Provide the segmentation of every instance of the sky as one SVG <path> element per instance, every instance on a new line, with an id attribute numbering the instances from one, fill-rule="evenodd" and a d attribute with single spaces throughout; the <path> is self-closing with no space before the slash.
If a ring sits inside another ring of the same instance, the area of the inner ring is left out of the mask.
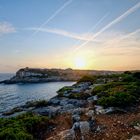
<path id="1" fill-rule="evenodd" d="M 82 69 L 105 70 L 135 70 L 140 69 L 140 0 L 0 0 L 0 72 L 14 72 L 23 67 L 42 68 L 64 68 Z"/>

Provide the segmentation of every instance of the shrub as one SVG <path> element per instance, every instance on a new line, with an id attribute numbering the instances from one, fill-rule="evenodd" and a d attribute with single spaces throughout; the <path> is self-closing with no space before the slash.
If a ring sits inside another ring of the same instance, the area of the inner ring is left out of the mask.
<path id="1" fill-rule="evenodd" d="M 66 86 L 62 88 L 57 91 L 59 93 L 65 92 L 66 91 L 70 92 L 73 88 L 70 86 Z"/>
<path id="2" fill-rule="evenodd" d="M 33 140 L 33 136 L 32 135 L 27 133 L 27 132 L 22 131 L 24 130 L 17 131 L 19 132 L 14 132 L 14 128 L 6 128 L 8 129 L 4 129 L 4 130 L 0 132 L 0 139 L 3 140 Z"/>
<path id="3" fill-rule="evenodd" d="M 106 97 L 101 97 L 98 101 L 97 103 L 100 105 L 107 107 L 111 106 L 116 107 L 124 107 L 134 103 L 136 100 L 136 98 L 132 95 L 125 93 L 116 93 L 116 94 Z"/>
<path id="4" fill-rule="evenodd" d="M 29 107 L 40 107 L 47 106 L 48 105 L 48 101 L 44 100 L 39 100 L 37 101 L 30 101 L 26 102 L 26 105 L 24 106 Z"/>
<path id="5" fill-rule="evenodd" d="M 133 77 L 134 77 L 140 80 L 140 72 L 135 72 L 134 74 L 133 72 Z"/>
<path id="6" fill-rule="evenodd" d="M 96 77 L 92 76 L 85 76 L 81 78 L 78 82 L 78 83 L 83 82 L 94 82 L 96 79 Z"/>
<path id="7" fill-rule="evenodd" d="M 45 117 L 33 114 L 34 113 L 28 113 L 21 115 L 17 117 L 11 118 L 0 118 L 0 139 L 3 140 L 27 140 L 40 139 L 39 133 L 47 130 L 50 124 L 50 119 L 49 121 L 48 117 Z"/>

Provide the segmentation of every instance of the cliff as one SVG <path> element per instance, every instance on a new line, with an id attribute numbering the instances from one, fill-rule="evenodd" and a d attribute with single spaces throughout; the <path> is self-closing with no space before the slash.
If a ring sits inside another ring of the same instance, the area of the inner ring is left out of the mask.
<path id="1" fill-rule="evenodd" d="M 23 68 L 17 71 L 15 76 L 8 80 L 2 81 L 1 83 L 9 84 L 16 83 L 34 83 L 45 82 L 62 81 L 76 81 L 80 79 L 82 77 L 86 75 L 106 75 L 118 73 L 119 72 L 109 71 L 104 71 L 88 70 L 80 70 L 64 69 L 44 69 L 34 68 L 30 68 L 26 67 L 28 68 Z"/>

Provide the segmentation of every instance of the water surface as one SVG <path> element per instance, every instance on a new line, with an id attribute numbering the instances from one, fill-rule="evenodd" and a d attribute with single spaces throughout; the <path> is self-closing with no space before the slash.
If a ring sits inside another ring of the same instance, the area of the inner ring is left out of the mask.
<path id="1" fill-rule="evenodd" d="M 28 101 L 43 99 L 47 99 L 47 100 L 57 95 L 56 91 L 57 91 L 61 88 L 65 86 L 69 86 L 74 84 L 76 82 L 50 82 L 46 83 L 30 84 L 12 84 L 10 85 L 0 84 L 0 113 L 1 113 L 14 107 L 19 106 L 24 104 Z M 5 80 L 4 77 L 3 80 Z M 0 77 L 2 77 L 1 75 Z"/>

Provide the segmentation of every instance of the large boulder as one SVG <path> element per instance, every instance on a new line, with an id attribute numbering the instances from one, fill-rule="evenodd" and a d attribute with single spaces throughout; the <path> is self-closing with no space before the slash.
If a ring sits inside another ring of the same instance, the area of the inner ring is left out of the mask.
<path id="1" fill-rule="evenodd" d="M 52 117 L 56 116 L 61 108 L 60 106 L 55 107 L 51 106 L 47 106 L 49 107 L 43 107 L 35 109 L 32 111 L 34 112 L 41 115 L 48 116 L 51 118 Z"/>
<path id="2" fill-rule="evenodd" d="M 81 121 L 80 124 L 80 128 L 81 136 L 82 140 L 87 140 L 85 139 L 86 135 L 88 135 L 90 131 L 90 127 L 89 122 L 85 121 Z"/>

